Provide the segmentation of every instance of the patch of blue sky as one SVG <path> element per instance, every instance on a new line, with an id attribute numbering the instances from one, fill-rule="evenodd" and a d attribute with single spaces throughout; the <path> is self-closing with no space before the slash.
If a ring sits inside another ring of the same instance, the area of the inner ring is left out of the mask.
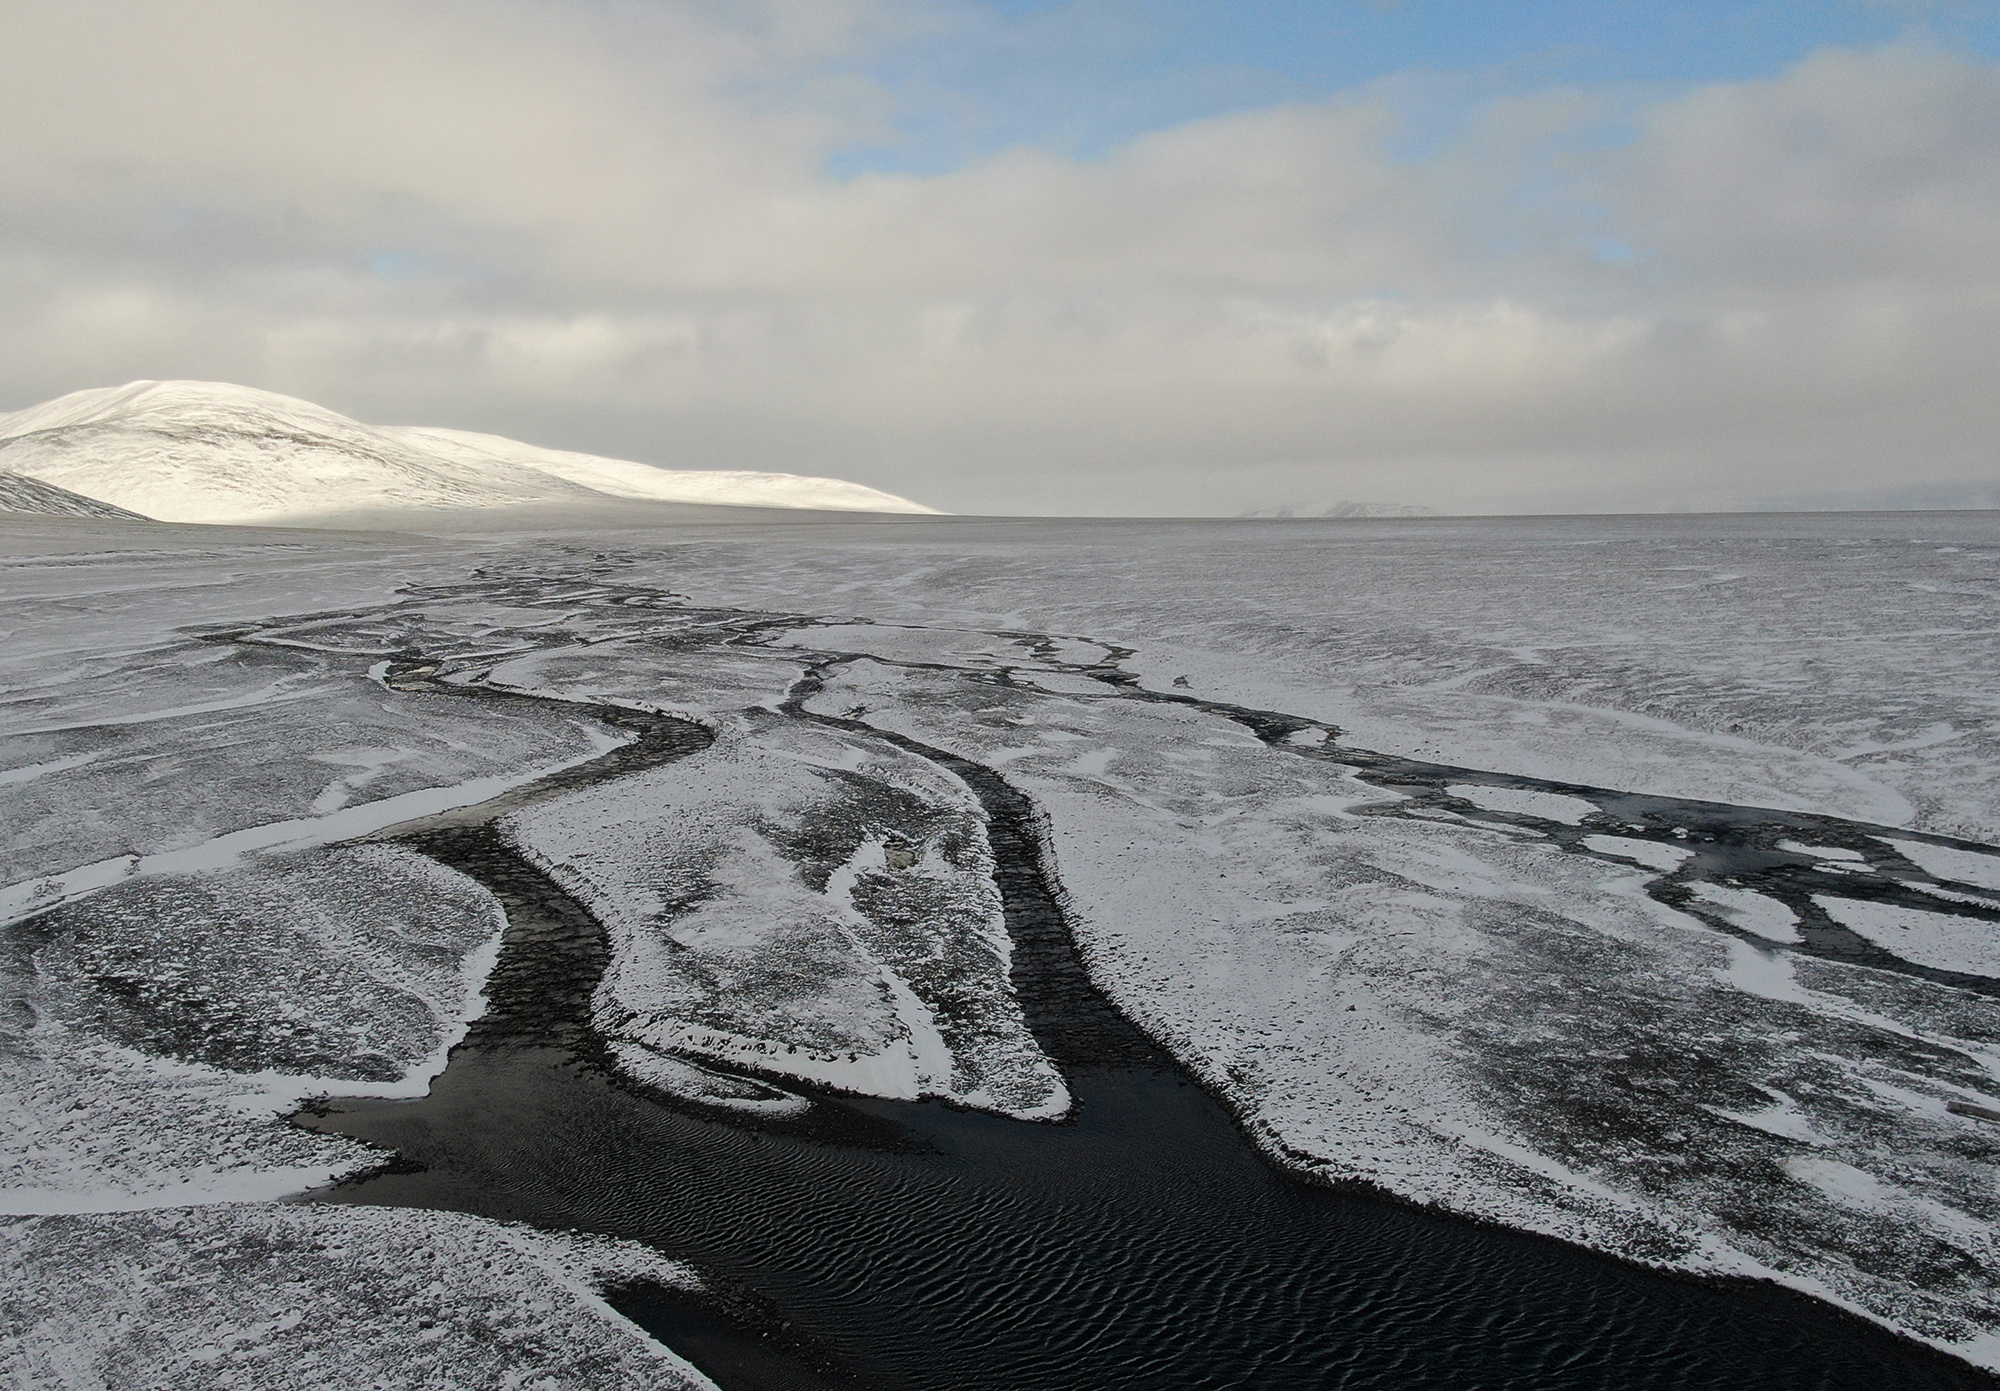
<path id="1" fill-rule="evenodd" d="M 2000 58 L 2000 0 L 1680 0 L 1570 0 L 1538 4 L 1509 0 L 974 0 L 961 0 L 936 24 L 871 57 L 863 71 L 891 95 L 893 139 L 836 151 L 829 166 L 839 177 L 871 172 L 939 173 L 1021 144 L 1084 159 L 1097 158 L 1145 133 L 1223 114 L 1363 92 L 1395 109 L 1402 123 L 1395 153 L 1416 159 L 1450 140 L 1471 112 L 1495 97 L 1565 87 L 1636 94 L 1771 75 L 1824 47 L 1873 47 L 1915 34 L 1966 53 Z"/>
<path id="2" fill-rule="evenodd" d="M 448 288 L 460 291 L 493 286 L 511 280 L 515 273 L 502 263 L 458 257 L 443 250 L 428 252 L 392 246 L 381 246 L 359 250 L 350 265 L 359 265 L 387 293 L 401 295 L 438 293 Z"/>
<path id="3" fill-rule="evenodd" d="M 428 268 L 425 261 L 404 251 L 383 248 L 372 253 L 369 258 L 369 270 L 379 278 L 395 281 L 414 279 Z"/>

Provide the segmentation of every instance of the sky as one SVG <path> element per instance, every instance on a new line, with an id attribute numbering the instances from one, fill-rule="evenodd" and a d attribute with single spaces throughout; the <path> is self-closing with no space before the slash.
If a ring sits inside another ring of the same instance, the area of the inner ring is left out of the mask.
<path id="1" fill-rule="evenodd" d="M 0 32 L 0 411 L 141 377 L 227 380 L 301 396 L 372 423 L 450 426 L 680 468 L 754 468 L 842 476 L 956 512 L 1207 516 L 1360 500 L 1470 513 L 2000 505 L 2000 0 L 1504 4 L 1457 0 L 286 0 L 8 0 Z"/>

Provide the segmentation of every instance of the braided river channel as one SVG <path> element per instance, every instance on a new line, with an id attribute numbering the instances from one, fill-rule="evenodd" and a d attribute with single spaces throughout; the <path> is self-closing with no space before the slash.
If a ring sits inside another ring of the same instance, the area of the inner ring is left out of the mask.
<path id="1" fill-rule="evenodd" d="M 321 1102 L 296 1121 L 394 1151 L 394 1159 L 314 1200 L 440 1208 L 637 1239 L 695 1266 L 709 1285 L 700 1296 L 646 1285 L 612 1291 L 612 1304 L 731 1391 L 771 1388 L 1570 1388 L 1948 1388 L 1995 1386 L 1985 1374 L 1809 1298 L 1768 1285 L 1675 1278 L 1548 1240 L 1296 1179 L 1264 1162 L 1224 1108 L 1106 1003 L 1084 974 L 1052 890 L 1028 800 L 989 769 L 905 740 L 967 781 L 986 807 L 1025 1018 L 1079 1103 L 1066 1123 L 1027 1123 L 932 1103 L 871 1101 L 785 1084 L 814 1102 L 803 1118 L 759 1121 L 657 1096 L 618 1080 L 589 1024 L 589 1001 L 608 960 L 606 935 L 585 908 L 505 844 L 490 822 L 524 801 L 669 761 L 704 746 L 705 730 L 609 708 L 594 713 L 637 732 L 636 742 L 546 788 L 385 833 L 480 880 L 501 899 L 509 920 L 488 1006 L 423 1100 Z"/>

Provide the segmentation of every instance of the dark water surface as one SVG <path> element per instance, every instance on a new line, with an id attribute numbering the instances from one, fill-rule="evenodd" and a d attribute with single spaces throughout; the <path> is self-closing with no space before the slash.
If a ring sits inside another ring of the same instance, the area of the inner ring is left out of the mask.
<path id="1" fill-rule="evenodd" d="M 640 1292 L 620 1304 L 726 1387 L 901 1387 L 1866 1388 L 1973 1387 L 1989 1380 L 1802 1298 L 1762 1287 L 1725 1288 L 1667 1279 L 1550 1243 L 1293 1182 L 1262 1164 L 1212 1099 L 1171 1075 L 1119 1068 L 1075 1077 L 1083 1111 L 1074 1126 L 1026 1125 L 927 1105 L 858 1104 L 857 1111 L 891 1121 L 917 1151 L 894 1152 L 753 1130 L 682 1114 L 637 1097 L 549 1052 L 521 1051 L 459 1060 L 427 1103 L 348 1110 L 334 1128 L 396 1146 L 428 1171 L 384 1176 L 336 1195 L 342 1200 L 446 1207 L 639 1238 L 757 1292 L 770 1312 L 734 1319 Z"/>
<path id="2" fill-rule="evenodd" d="M 300 1121 L 397 1150 L 399 1163 L 321 1200 L 446 1208 L 636 1238 L 698 1265 L 719 1293 L 701 1301 L 655 1288 L 622 1291 L 613 1302 L 732 1391 L 771 1387 L 994 1388 L 1603 1388 L 1991 1388 L 1994 1379 L 1808 1299 L 1770 1287 L 1675 1280 L 1551 1242 L 1296 1181 L 1265 1165 L 1223 1110 L 1089 988 L 1045 884 L 1026 800 L 989 771 L 926 749 L 967 778 L 988 807 L 1025 1013 L 1081 1103 L 1071 1124 L 1030 1124 L 925 1104 L 815 1097 L 804 1122 L 762 1127 L 651 1097 L 614 1081 L 584 1021 L 605 945 L 588 913 L 481 825 L 414 831 L 406 842 L 487 882 L 511 919 L 487 1014 L 422 1101 L 339 1101 Z"/>

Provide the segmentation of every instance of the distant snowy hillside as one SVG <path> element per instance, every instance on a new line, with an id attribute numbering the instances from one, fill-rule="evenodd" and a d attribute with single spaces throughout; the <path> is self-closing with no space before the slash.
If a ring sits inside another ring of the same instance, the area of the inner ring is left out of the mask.
<path id="1" fill-rule="evenodd" d="M 1432 508 L 1406 504 L 1341 501 L 1326 509 L 1321 515 L 1332 518 L 1358 518 L 1371 519 L 1425 517 L 1437 515 Z"/>
<path id="2" fill-rule="evenodd" d="M 935 514 L 937 510 L 861 485 L 838 479 L 767 472 L 668 470 L 644 464 L 565 451 L 548 450 L 491 435 L 443 429 L 409 428 L 387 431 L 440 458 L 457 461 L 470 468 L 491 466 L 527 468 L 597 493 L 618 497 L 684 503 L 831 510 Z"/>
<path id="3" fill-rule="evenodd" d="M 1315 517 L 1345 519 L 1372 519 L 1426 517 L 1437 515 L 1433 509 L 1409 504 L 1340 501 L 1316 512 L 1304 510 L 1293 504 L 1267 506 L 1249 509 L 1236 514 L 1238 519 L 1265 519 L 1288 520 L 1304 517 Z"/>
<path id="4" fill-rule="evenodd" d="M 138 514 L 17 473 L 0 472 L 0 512 L 7 512 L 141 520 Z"/>
<path id="5" fill-rule="evenodd" d="M 637 463 L 537 448 L 498 437 L 447 430 L 372 427 L 296 398 L 218 382 L 145 382 L 79 392 L 0 418 L 0 473 L 11 473 L 158 520 L 211 523 L 267 522 L 374 511 L 600 503 L 611 497 L 681 503 L 826 510 L 929 513 L 935 509 L 843 480 L 770 473 L 669 471 Z"/>

